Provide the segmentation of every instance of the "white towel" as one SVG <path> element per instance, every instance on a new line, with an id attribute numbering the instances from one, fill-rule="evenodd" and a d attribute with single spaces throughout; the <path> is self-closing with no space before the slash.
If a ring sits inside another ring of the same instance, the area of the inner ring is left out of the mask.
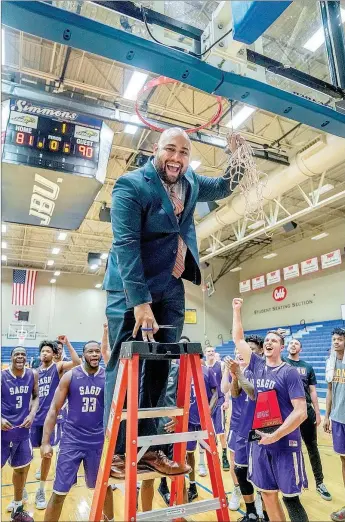
<path id="1" fill-rule="evenodd" d="M 334 371 L 336 364 L 336 354 L 333 348 L 332 347 L 330 357 L 326 360 L 326 382 L 330 383 L 333 379 L 334 375 Z M 342 361 L 344 365 L 345 363 L 345 352 Z"/>

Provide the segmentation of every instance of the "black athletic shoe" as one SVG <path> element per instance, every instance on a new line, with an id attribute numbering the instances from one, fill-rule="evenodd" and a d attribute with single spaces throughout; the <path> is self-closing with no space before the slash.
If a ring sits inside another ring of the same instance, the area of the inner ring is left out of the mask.
<path id="1" fill-rule="evenodd" d="M 168 488 L 163 486 L 160 484 L 158 491 L 167 506 L 171 505 L 170 504 L 170 493 Z"/>
<path id="2" fill-rule="evenodd" d="M 198 498 L 198 494 L 197 489 L 195 484 L 191 484 L 188 490 L 188 501 L 189 503 Z"/>
<path id="3" fill-rule="evenodd" d="M 223 471 L 230 471 L 230 464 L 227 457 L 226 453 L 223 453 L 222 458 L 222 465 Z"/>
<path id="4" fill-rule="evenodd" d="M 332 496 L 331 495 L 327 489 L 325 485 L 326 484 L 320 483 L 316 488 L 316 490 L 319 494 L 324 500 L 330 501 L 332 500 Z"/>

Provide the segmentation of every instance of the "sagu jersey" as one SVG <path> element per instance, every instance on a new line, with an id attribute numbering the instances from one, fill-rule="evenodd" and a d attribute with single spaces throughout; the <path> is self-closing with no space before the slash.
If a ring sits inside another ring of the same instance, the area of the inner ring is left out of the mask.
<path id="1" fill-rule="evenodd" d="M 242 426 L 245 422 L 249 426 L 250 422 L 250 426 L 246 435 L 247 437 L 252 425 L 252 418 L 248 420 L 247 413 L 247 409 L 250 405 L 250 402 L 254 404 L 253 413 L 254 413 L 255 404 L 254 401 L 251 401 L 248 396 L 243 389 L 242 389 L 238 397 L 232 397 L 232 410 L 230 424 L 230 429 L 235 432 L 239 433 L 240 427 L 242 423 Z M 246 368 L 244 372 L 244 376 L 250 381 L 253 382 L 253 378 L 252 373 Z M 229 379 L 231 383 L 231 375 L 229 375 Z M 243 432 L 243 425 L 242 430 Z"/>
<path id="2" fill-rule="evenodd" d="M 253 374 L 255 391 L 256 395 L 261 392 L 272 390 L 276 391 L 278 401 L 283 421 L 288 417 L 293 410 L 292 400 L 299 398 L 305 399 L 305 394 L 303 384 L 300 376 L 295 368 L 283 362 L 278 367 L 271 367 L 266 365 L 266 360 L 252 352 L 248 368 Z M 289 449 L 295 451 L 301 447 L 301 438 L 300 429 L 298 428 L 269 446 L 270 450 L 284 450 Z"/>
<path id="3" fill-rule="evenodd" d="M 214 373 L 216 380 L 217 384 L 218 400 L 217 405 L 223 404 L 224 402 L 224 394 L 221 390 L 222 372 L 222 367 L 220 362 L 216 361 L 213 366 L 208 366 L 206 362 L 206 364 L 209 369 Z"/>
<path id="4" fill-rule="evenodd" d="M 1 416 L 10 422 L 14 426 L 20 426 L 29 413 L 30 409 L 30 403 L 34 386 L 34 374 L 31 369 L 25 368 L 22 377 L 17 377 L 12 373 L 11 369 L 6 369 L 1 372 L 1 385 L 2 389 L 1 400 Z M 1 431 L 1 436 L 3 440 L 10 440 L 15 441 L 24 440 L 29 438 L 29 429 L 25 428 L 15 428 L 8 431 Z"/>
<path id="5" fill-rule="evenodd" d="M 217 388 L 217 384 L 215 376 L 211 369 L 203 365 L 201 366 L 205 384 L 207 397 L 209 404 L 212 397 L 212 390 Z M 189 423 L 195 425 L 200 425 L 200 418 L 197 404 L 195 388 L 193 381 L 192 380 L 191 389 L 190 404 L 189 419 Z"/>
<path id="6" fill-rule="evenodd" d="M 52 363 L 47 369 L 42 366 L 41 365 L 38 369 L 39 398 L 39 407 L 33 425 L 36 426 L 43 426 L 55 393 L 60 381 L 59 375 L 56 364 Z"/>
<path id="7" fill-rule="evenodd" d="M 237 433 L 240 436 L 247 439 L 249 432 L 252 428 L 254 414 L 255 408 L 255 401 L 250 399 L 243 389 L 241 391 L 241 396 L 243 395 L 245 396 L 241 406 L 240 420 L 239 418 Z M 252 372 L 246 368 L 244 372 L 244 375 L 250 383 L 254 385 L 254 381 Z"/>
<path id="8" fill-rule="evenodd" d="M 68 412 L 66 420 L 64 424 L 64 429 L 60 447 L 71 447 L 81 449 L 94 449 L 102 447 L 104 439 L 103 417 L 104 411 L 104 398 L 105 372 L 103 368 L 99 367 L 98 371 L 94 374 L 88 374 L 82 366 L 77 366 L 71 370 L 72 374 L 67 397 L 68 401 Z"/>

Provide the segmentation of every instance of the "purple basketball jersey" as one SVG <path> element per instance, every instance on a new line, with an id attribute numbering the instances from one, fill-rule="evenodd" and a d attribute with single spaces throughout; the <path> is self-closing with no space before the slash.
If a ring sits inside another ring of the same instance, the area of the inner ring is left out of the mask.
<path id="1" fill-rule="evenodd" d="M 215 376 L 213 372 L 206 366 L 202 366 L 202 368 L 208 401 L 210 402 L 212 395 L 212 389 L 217 389 L 217 384 Z M 192 381 L 191 390 L 190 404 L 189 419 L 189 424 L 200 425 L 200 420 L 195 391 L 194 383 Z"/>
<path id="2" fill-rule="evenodd" d="M 100 367 L 95 374 L 88 374 L 82 366 L 77 366 L 71 370 L 72 375 L 69 387 L 68 397 L 68 411 L 67 418 L 64 424 L 64 429 L 60 447 L 76 447 L 80 449 L 94 449 L 102 446 L 104 439 L 103 417 L 104 409 L 104 397 L 105 375 L 104 369 Z"/>
<path id="3" fill-rule="evenodd" d="M 255 401 L 251 400 L 247 394 L 242 389 L 241 394 L 245 396 L 242 406 L 241 414 L 239 422 L 237 431 L 238 435 L 246 439 L 248 438 L 249 431 L 252 429 L 252 425 L 255 408 Z M 254 385 L 254 381 L 252 372 L 246 368 L 244 372 L 244 376 Z"/>
<path id="4" fill-rule="evenodd" d="M 32 426 L 43 426 L 55 393 L 60 381 L 56 363 L 52 363 L 47 369 L 42 366 L 41 365 L 38 369 L 39 398 L 39 408 Z"/>
<path id="5" fill-rule="evenodd" d="M 6 369 L 1 372 L 1 384 L 2 388 L 1 401 L 1 413 L 2 417 L 9 421 L 14 426 L 20 426 L 29 413 L 31 397 L 34 385 L 34 374 L 31 369 L 25 368 L 22 377 L 17 377 L 12 373 L 11 369 Z M 1 431 L 1 439 L 6 440 L 17 441 L 29 438 L 29 429 L 23 428 L 15 428 L 8 431 Z"/>
<path id="6" fill-rule="evenodd" d="M 257 394 L 261 392 L 274 389 L 277 395 L 283 421 L 288 417 L 293 410 L 291 399 L 301 398 L 305 399 L 304 387 L 300 375 L 294 367 L 290 366 L 284 362 L 280 365 L 276 367 L 268 367 L 265 360 L 257 355 L 252 353 L 248 369 L 253 372 L 255 392 Z M 289 449 L 293 450 L 300 449 L 301 445 L 301 440 L 300 429 L 298 428 L 289 434 L 269 446 L 270 450 L 278 450 Z"/>
<path id="7" fill-rule="evenodd" d="M 246 414 L 246 409 L 249 401 L 254 403 L 254 401 L 250 401 L 248 395 L 242 389 L 238 397 L 232 397 L 232 409 L 230 423 L 230 430 L 239 433 L 240 426 L 245 420 L 244 418 Z M 249 380 L 252 373 L 246 369 L 244 373 L 245 377 Z M 247 432 L 247 436 L 251 428 L 251 424 Z M 229 377 L 231 383 L 231 374 Z M 246 422 L 248 423 L 248 419 Z"/>
<path id="8" fill-rule="evenodd" d="M 224 394 L 221 390 L 222 372 L 222 367 L 220 362 L 216 361 L 213 366 L 206 366 L 214 373 L 216 380 L 217 384 L 218 400 L 217 405 L 220 405 L 224 403 Z"/>

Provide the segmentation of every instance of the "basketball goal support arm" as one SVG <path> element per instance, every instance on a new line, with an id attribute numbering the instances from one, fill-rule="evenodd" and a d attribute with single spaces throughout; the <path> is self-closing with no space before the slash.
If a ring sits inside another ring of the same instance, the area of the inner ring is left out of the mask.
<path id="1" fill-rule="evenodd" d="M 42 2 L 17 2 L 13 1 L 2 2 L 2 23 L 6 26 L 64 45 L 78 49 L 157 74 L 164 75 L 211 94 L 216 90 L 218 95 L 244 102 L 255 107 L 295 120 L 315 128 L 345 138 L 345 115 L 326 106 L 245 76 L 219 70 L 195 57 L 101 23 Z"/>

